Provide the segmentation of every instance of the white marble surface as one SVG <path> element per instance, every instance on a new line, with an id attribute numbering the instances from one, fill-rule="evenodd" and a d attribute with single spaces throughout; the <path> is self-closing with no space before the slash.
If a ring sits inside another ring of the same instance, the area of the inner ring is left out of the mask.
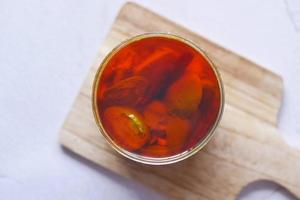
<path id="1" fill-rule="evenodd" d="M 119 177 L 61 149 L 58 143 L 58 131 L 94 59 L 96 52 L 124 0 L 93 0 L 89 1 L 73 0 L 35 0 L 0 0 L 0 176 L 0 189 L 1 199 L 143 199 L 164 199 L 157 194 L 137 184 Z M 284 79 L 284 101 L 280 116 L 280 130 L 286 141 L 292 145 L 300 147 L 300 86 L 299 82 L 300 66 L 300 0 L 262 0 L 192 1 L 188 0 L 162 1 L 141 0 L 140 3 L 214 41 L 282 75 Z M 268 199 L 282 200 L 294 199 L 276 185 L 263 182 L 250 185 L 237 199 Z"/>

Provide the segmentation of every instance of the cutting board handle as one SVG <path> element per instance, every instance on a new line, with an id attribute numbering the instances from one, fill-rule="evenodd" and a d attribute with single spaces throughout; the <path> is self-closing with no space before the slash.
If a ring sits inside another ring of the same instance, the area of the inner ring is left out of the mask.
<path id="1" fill-rule="evenodd" d="M 264 166 L 269 168 L 268 173 L 270 176 L 266 178 L 279 184 L 288 190 L 300 200 L 300 150 L 294 148 L 290 146 L 283 142 L 282 145 L 275 146 L 271 147 L 276 149 L 269 152 L 265 152 L 267 157 L 263 162 L 268 166 Z"/>

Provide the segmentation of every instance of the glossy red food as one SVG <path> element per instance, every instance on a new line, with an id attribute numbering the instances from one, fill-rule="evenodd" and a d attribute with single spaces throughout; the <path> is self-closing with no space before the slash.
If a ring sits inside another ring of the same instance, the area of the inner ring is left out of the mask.
<path id="1" fill-rule="evenodd" d="M 109 137 L 118 145 L 128 151 L 145 156 L 156 157 L 168 157 L 186 151 L 194 147 L 205 138 L 216 121 L 220 110 L 221 100 L 220 87 L 215 72 L 205 57 L 199 51 L 182 41 L 168 37 L 154 36 L 140 39 L 127 44 L 116 50 L 107 62 L 102 71 L 96 91 L 98 113 L 102 124 Z"/>
<path id="2" fill-rule="evenodd" d="M 127 107 L 111 106 L 106 109 L 103 116 L 105 125 L 108 130 L 111 134 L 111 137 L 118 142 L 119 145 L 128 150 L 138 150 L 150 139 L 150 135 L 148 127 L 143 123 L 143 117 L 139 113 L 132 109 Z"/>

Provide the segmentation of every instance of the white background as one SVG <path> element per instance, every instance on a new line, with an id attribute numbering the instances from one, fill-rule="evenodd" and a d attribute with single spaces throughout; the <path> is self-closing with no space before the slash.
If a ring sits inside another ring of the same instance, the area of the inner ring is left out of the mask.
<path id="1" fill-rule="evenodd" d="M 95 57 L 96 53 L 120 7 L 125 2 L 121 0 L 93 0 L 89 1 L 75 0 L 45 0 L 41 1 L 27 0 L 0 0 L 0 199 L 90 199 L 163 199 L 159 195 L 137 184 L 115 175 L 64 150 L 58 145 L 58 131 Z M 144 0 L 139 2 L 151 9 L 230 49 L 283 76 L 284 80 L 284 97 L 279 126 L 284 139 L 293 146 L 300 147 L 300 26 L 300 0 L 233 0 L 221 1 L 213 0 L 191 1 L 187 0 L 165 1 L 156 1 Z M 294 199 L 275 184 L 260 182 L 249 187 L 240 195 L 239 199 Z"/>

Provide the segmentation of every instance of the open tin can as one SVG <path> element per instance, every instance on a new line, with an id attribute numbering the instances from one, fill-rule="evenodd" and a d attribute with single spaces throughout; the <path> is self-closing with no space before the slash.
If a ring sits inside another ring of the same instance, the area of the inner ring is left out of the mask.
<path id="1" fill-rule="evenodd" d="M 95 76 L 92 91 L 92 107 L 95 120 L 101 133 L 113 148 L 122 155 L 132 160 L 142 163 L 156 165 L 171 164 L 186 159 L 204 147 L 213 135 L 222 115 L 224 104 L 224 93 L 221 78 L 215 66 L 204 52 L 192 42 L 179 36 L 167 33 L 147 33 L 130 38 L 113 49 L 104 59 L 98 69 Z"/>

